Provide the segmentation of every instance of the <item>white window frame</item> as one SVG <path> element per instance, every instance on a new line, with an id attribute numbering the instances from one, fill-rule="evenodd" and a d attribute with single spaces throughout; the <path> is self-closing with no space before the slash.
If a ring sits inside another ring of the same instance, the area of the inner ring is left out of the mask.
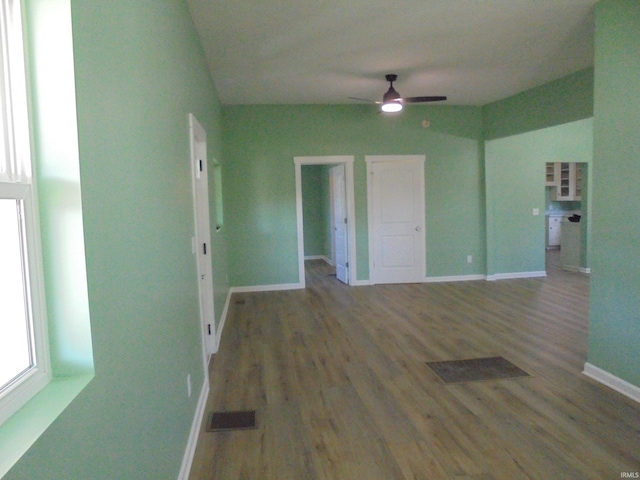
<path id="1" fill-rule="evenodd" d="M 35 181 L 31 174 L 32 170 L 23 38 L 20 0 L 0 0 L 0 92 L 2 123 L 0 134 L 0 154 L 4 159 L 0 159 L 0 198 L 21 200 L 23 204 L 22 212 L 25 231 L 23 248 L 27 251 L 26 269 L 27 273 L 31 339 L 33 351 L 33 366 L 0 390 L 0 425 L 4 422 L 51 381 L 52 375 L 49 354 L 39 222 Z"/>

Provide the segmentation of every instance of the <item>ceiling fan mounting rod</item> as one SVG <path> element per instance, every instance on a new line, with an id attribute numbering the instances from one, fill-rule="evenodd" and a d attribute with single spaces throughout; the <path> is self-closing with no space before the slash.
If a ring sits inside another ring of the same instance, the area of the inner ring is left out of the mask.
<path id="1" fill-rule="evenodd" d="M 382 110 L 386 112 L 394 112 L 402 110 L 402 99 L 399 93 L 395 90 L 393 86 L 393 81 L 397 80 L 397 75 L 393 74 L 388 74 L 384 77 L 390 82 L 389 88 L 383 97 L 383 101 Z"/>

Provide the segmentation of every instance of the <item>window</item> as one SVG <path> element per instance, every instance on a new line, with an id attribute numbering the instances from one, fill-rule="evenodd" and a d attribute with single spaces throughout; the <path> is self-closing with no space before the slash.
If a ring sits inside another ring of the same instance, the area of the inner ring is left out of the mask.
<path id="1" fill-rule="evenodd" d="M 22 29 L 22 20 L 19 0 L 0 0 L 0 199 L 0 424 L 47 384 L 51 377 L 48 357 L 40 248 L 35 186 L 32 174 L 29 138 L 29 129 Z"/>

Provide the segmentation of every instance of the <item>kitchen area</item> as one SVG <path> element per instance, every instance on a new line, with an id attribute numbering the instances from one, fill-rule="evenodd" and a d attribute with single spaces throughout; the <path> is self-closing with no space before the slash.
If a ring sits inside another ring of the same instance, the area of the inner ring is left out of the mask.
<path id="1" fill-rule="evenodd" d="M 583 254 L 586 248 L 586 230 L 583 226 L 586 219 L 583 211 L 583 197 L 586 197 L 586 186 L 587 164 L 575 162 L 555 162 L 545 164 L 545 180 L 546 250 L 551 253 L 550 251 L 559 250 L 561 266 L 564 270 L 587 273 L 588 269 L 583 267 Z M 586 213 L 586 201 L 584 207 L 584 213 Z"/>

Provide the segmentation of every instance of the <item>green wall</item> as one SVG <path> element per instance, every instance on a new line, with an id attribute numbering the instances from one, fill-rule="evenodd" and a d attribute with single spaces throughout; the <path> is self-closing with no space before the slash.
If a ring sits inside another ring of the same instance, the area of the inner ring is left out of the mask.
<path id="1" fill-rule="evenodd" d="M 482 106 L 483 116 L 484 139 L 488 140 L 506 137 L 588 118 L 593 115 L 593 69 L 589 68 L 576 73 L 496 102 Z"/>
<path id="2" fill-rule="evenodd" d="M 485 270 L 485 233 L 482 142 L 481 141 L 481 108 L 413 105 L 398 116 L 379 115 L 375 106 L 349 105 L 294 105 L 284 106 L 263 105 L 259 106 L 227 106 L 223 107 L 224 155 L 227 166 L 225 184 L 225 200 L 229 225 L 229 262 L 234 267 L 230 271 L 232 286 L 244 286 L 298 283 L 294 156 L 354 155 L 356 233 L 358 280 L 368 280 L 368 241 L 365 155 L 425 154 L 427 275 L 431 277 L 483 274 Z M 432 125 L 425 129 L 421 123 L 427 117 Z M 467 254 L 475 259 L 471 265 L 466 262 Z"/>
<path id="3" fill-rule="evenodd" d="M 193 112 L 209 133 L 209 152 L 221 158 L 219 111 L 214 87 L 185 2 L 180 0 L 87 2 L 71 0 L 75 65 L 80 178 L 86 259 L 86 280 L 90 310 L 94 379 L 40 437 L 4 478 L 9 479 L 86 480 L 177 479 L 200 390 L 205 378 L 200 330 L 195 260 L 190 249 L 194 229 L 189 159 L 188 114 Z M 226 294 L 224 262 L 216 261 L 217 312 L 221 312 Z M 214 234 L 214 250 L 224 259 L 224 233 Z M 187 395 L 187 374 L 195 387 L 190 399 Z M 52 239 L 44 238 L 45 252 Z"/>
<path id="4" fill-rule="evenodd" d="M 485 148 L 487 203 L 487 220 L 488 266 L 487 271 L 488 275 L 524 272 L 545 272 L 545 210 L 546 206 L 544 176 L 546 162 L 582 162 L 590 164 L 593 154 L 593 122 L 591 118 L 574 122 L 500 139 L 487 141 Z M 582 227 L 588 226 L 589 212 L 587 198 L 585 194 Z M 537 217 L 532 214 L 534 207 L 540 211 Z M 587 237 L 585 245 L 590 244 Z M 582 261 L 587 261 L 586 254 Z"/>
<path id="5" fill-rule="evenodd" d="M 640 152 L 638 140 L 640 136 L 640 85 L 640 3 L 636 0 L 602 0 L 596 7 L 596 22 L 594 128 L 592 258 L 592 271 L 588 362 L 636 386 L 640 386 L 640 218 Z"/>

